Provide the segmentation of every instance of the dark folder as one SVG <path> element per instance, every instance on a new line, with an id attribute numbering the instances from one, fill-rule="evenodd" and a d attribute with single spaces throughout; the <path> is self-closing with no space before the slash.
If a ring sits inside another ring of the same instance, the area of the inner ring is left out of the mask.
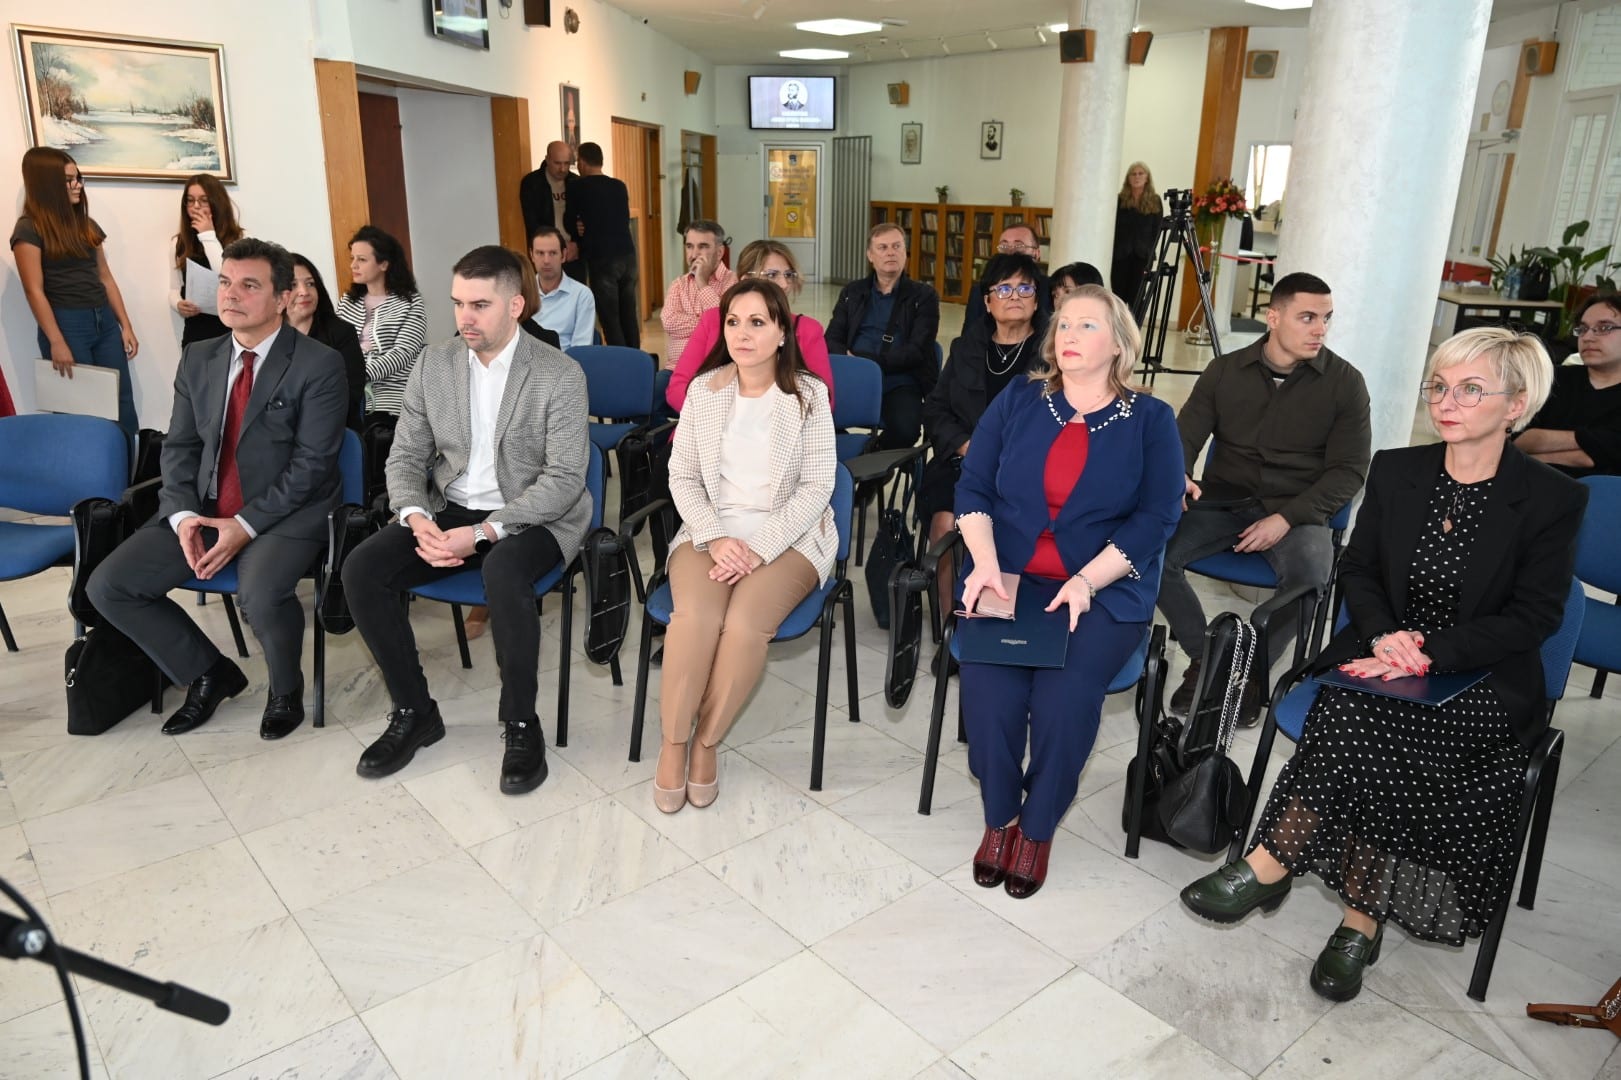
<path id="1" fill-rule="evenodd" d="M 1049 613 L 1044 611 L 1064 582 L 1025 576 L 1019 586 L 1015 616 L 1012 620 L 989 617 L 959 618 L 955 627 L 960 662 L 993 664 L 1034 668 L 1060 668 L 1064 666 L 1070 636 L 1068 606 Z"/>
<path id="2" fill-rule="evenodd" d="M 1353 676 L 1335 667 L 1316 676 L 1319 683 L 1432 706 L 1442 705 L 1485 678 L 1488 672 L 1478 671 L 1400 677 L 1386 681 L 1379 677 L 1368 678 Z"/>

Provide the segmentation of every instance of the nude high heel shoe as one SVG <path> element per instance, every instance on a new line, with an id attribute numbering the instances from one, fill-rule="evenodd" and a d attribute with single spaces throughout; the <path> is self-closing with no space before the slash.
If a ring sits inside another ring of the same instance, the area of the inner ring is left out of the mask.
<path id="1" fill-rule="evenodd" d="M 716 754 L 716 779 L 707 783 L 695 783 L 689 779 L 686 786 L 686 798 L 695 808 L 705 808 L 712 804 L 718 796 L 718 748 L 709 752 Z"/>
<path id="2" fill-rule="evenodd" d="M 658 786 L 656 773 L 652 783 L 653 791 L 653 798 L 656 808 L 663 813 L 672 814 L 679 811 L 688 802 L 688 785 L 683 783 L 674 788 L 668 789 Z M 683 746 L 683 757 L 685 750 Z"/>

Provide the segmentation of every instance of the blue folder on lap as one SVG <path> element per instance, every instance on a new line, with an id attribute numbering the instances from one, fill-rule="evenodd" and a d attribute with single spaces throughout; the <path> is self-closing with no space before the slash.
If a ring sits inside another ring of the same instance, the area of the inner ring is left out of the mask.
<path id="1" fill-rule="evenodd" d="M 1034 668 L 1060 668 L 1064 666 L 1070 635 L 1068 606 L 1050 613 L 1044 611 L 1064 582 L 1024 576 L 1019 586 L 1014 620 L 986 617 L 959 618 L 955 632 L 960 662 L 993 664 Z"/>
<path id="2" fill-rule="evenodd" d="M 1337 686 L 1368 693 L 1433 706 L 1443 705 L 1487 676 L 1487 671 L 1476 671 L 1401 677 L 1387 681 L 1378 677 L 1368 678 L 1353 676 L 1335 667 L 1316 676 L 1320 684 Z"/>

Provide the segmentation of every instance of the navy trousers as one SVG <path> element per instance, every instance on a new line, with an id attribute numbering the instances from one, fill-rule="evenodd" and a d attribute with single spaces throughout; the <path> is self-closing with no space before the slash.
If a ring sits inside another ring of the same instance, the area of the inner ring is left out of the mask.
<path id="1" fill-rule="evenodd" d="M 969 767 L 980 783 L 987 827 L 1000 827 L 1018 817 L 1022 833 L 1036 841 L 1050 840 L 1077 792 L 1079 777 L 1096 738 L 1105 691 L 1142 638 L 1144 623 L 1117 623 L 1097 606 L 1082 615 L 1071 638 L 1063 669 L 1036 669 L 964 662 L 960 669 L 960 694 L 969 743 Z"/>

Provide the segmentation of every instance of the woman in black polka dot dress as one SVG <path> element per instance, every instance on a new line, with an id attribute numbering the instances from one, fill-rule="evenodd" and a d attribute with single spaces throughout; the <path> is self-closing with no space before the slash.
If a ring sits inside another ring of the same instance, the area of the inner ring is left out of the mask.
<path id="1" fill-rule="evenodd" d="M 1508 887 L 1519 801 L 1529 752 L 1546 723 L 1539 647 L 1563 618 L 1586 489 L 1516 449 L 1507 437 L 1539 409 L 1548 394 L 1552 367 L 1539 340 L 1504 329 L 1480 328 L 1456 335 L 1438 348 L 1421 391 L 1442 442 L 1377 453 L 1340 579 L 1351 622 L 1322 652 L 1320 670 L 1336 665 L 1355 675 L 1391 679 L 1436 672 L 1486 670 L 1487 678 L 1441 706 L 1430 706 L 1338 688 L 1324 688 L 1309 713 L 1298 748 L 1274 787 L 1248 856 L 1188 885 L 1181 896 L 1194 912 L 1219 922 L 1234 922 L 1258 905 L 1269 911 L 1283 901 L 1296 873 L 1315 873 L 1341 897 L 1345 916 L 1311 971 L 1312 988 L 1333 1000 L 1348 1000 L 1360 990 L 1363 968 L 1377 961 L 1384 921 L 1393 920 L 1414 937 L 1457 945 L 1482 933 Z"/>

